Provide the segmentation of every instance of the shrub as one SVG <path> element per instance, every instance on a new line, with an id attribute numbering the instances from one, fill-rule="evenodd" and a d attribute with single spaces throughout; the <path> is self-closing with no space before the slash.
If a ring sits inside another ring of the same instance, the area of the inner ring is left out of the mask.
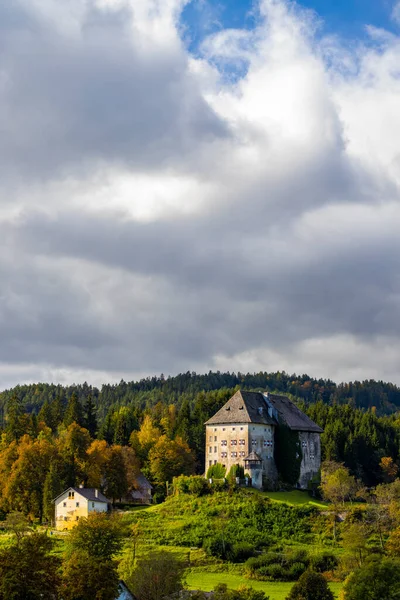
<path id="1" fill-rule="evenodd" d="M 205 478 L 201 476 L 193 476 L 188 478 L 188 489 L 189 493 L 197 496 L 201 496 L 209 492 L 209 485 Z"/>
<path id="2" fill-rule="evenodd" d="M 292 588 L 286 600 L 334 600 L 333 592 L 331 592 L 325 579 L 322 575 L 309 570 L 303 573 L 297 583 Z"/>
<path id="3" fill-rule="evenodd" d="M 307 570 L 307 565 L 301 562 L 296 562 L 291 565 L 289 570 L 288 572 L 290 579 L 290 580 L 297 581 L 302 574 Z"/>
<path id="4" fill-rule="evenodd" d="M 229 472 L 227 478 L 230 484 L 235 484 L 236 482 L 236 478 L 243 479 L 244 479 L 244 467 L 240 465 L 236 464 L 231 467 Z"/>
<path id="5" fill-rule="evenodd" d="M 215 465 L 211 465 L 208 469 L 207 474 L 207 479 L 224 479 L 226 474 L 226 468 L 220 463 L 216 463 Z"/>
<path id="6" fill-rule="evenodd" d="M 211 556 L 225 560 L 229 559 L 232 555 L 232 544 L 220 536 L 216 537 L 208 538 L 203 542 L 203 547 L 206 552 Z"/>
<path id="7" fill-rule="evenodd" d="M 246 542 L 234 543 L 232 547 L 231 560 L 234 562 L 243 562 L 250 558 L 250 557 L 254 557 L 254 551 L 255 553 L 254 546 L 250 543 Z"/>
<path id="8" fill-rule="evenodd" d="M 272 580 L 278 580 L 283 581 L 287 579 L 287 572 L 284 567 L 278 564 L 273 564 L 266 567 L 265 566 L 265 571 L 264 571 L 268 578 Z"/>
<path id="9" fill-rule="evenodd" d="M 312 567 L 316 572 L 321 573 L 334 570 L 338 565 L 338 560 L 336 556 L 331 553 L 325 552 L 325 553 L 311 557 L 310 563 Z"/>

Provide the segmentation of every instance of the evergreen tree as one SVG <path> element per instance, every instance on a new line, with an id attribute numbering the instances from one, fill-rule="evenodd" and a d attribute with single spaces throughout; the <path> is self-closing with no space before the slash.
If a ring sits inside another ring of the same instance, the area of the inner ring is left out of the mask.
<path id="1" fill-rule="evenodd" d="M 81 405 L 75 392 L 71 396 L 68 402 L 64 417 L 64 424 L 67 428 L 74 422 L 83 427 L 83 413 Z"/>
<path id="2" fill-rule="evenodd" d="M 25 433 L 26 427 L 26 421 L 20 398 L 15 394 L 8 400 L 7 413 L 7 424 L 6 429 L 7 437 L 10 441 L 13 440 L 18 440 Z"/>
<path id="3" fill-rule="evenodd" d="M 38 417 L 39 422 L 44 422 L 46 426 L 54 430 L 53 412 L 49 401 L 46 399 L 41 409 L 40 410 Z"/>
<path id="4" fill-rule="evenodd" d="M 56 463 L 52 462 L 49 470 L 46 476 L 43 493 L 43 509 L 44 517 L 54 525 L 54 505 L 53 500 L 62 492 L 63 486 L 59 474 L 59 469 Z"/>
<path id="5" fill-rule="evenodd" d="M 92 394 L 89 394 L 86 401 L 84 409 L 84 414 L 85 412 L 84 419 L 85 427 L 89 432 L 92 438 L 96 437 L 97 427 L 97 421 L 95 411 L 95 406 L 93 401 Z"/>

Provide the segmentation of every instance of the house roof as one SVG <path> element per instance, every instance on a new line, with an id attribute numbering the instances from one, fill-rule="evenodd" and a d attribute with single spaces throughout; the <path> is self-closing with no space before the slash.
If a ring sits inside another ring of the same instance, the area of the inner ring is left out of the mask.
<path id="1" fill-rule="evenodd" d="M 263 395 L 259 392 L 251 392 L 238 390 L 217 413 L 206 422 L 206 425 L 230 423 L 258 423 L 272 425 L 277 425 L 275 419 L 269 416 L 268 409 Z"/>
<path id="2" fill-rule="evenodd" d="M 52 501 L 54 502 L 63 495 L 66 491 L 73 491 L 78 493 L 89 501 L 92 501 L 106 503 L 111 503 L 111 501 L 106 498 L 100 491 L 95 488 L 88 488 L 70 487 L 65 490 Z M 95 495 L 97 490 L 97 496 Z"/>
<path id="3" fill-rule="evenodd" d="M 298 431 L 304 431 L 318 433 L 322 433 L 323 429 L 314 422 L 305 414 L 292 402 L 286 396 L 269 394 L 268 398 L 271 403 L 278 413 L 280 417 L 290 429 Z"/>
<path id="4" fill-rule="evenodd" d="M 252 451 L 248 456 L 243 459 L 246 461 L 257 461 L 262 462 L 262 460 L 260 456 L 254 451 Z"/>
<path id="5" fill-rule="evenodd" d="M 292 430 L 322 433 L 323 429 L 316 424 L 285 396 L 281 395 L 268 394 L 267 398 L 260 392 L 251 392 L 238 390 L 226 403 L 220 410 L 205 423 L 205 425 L 239 423 L 258 423 L 272 425 L 278 425 L 274 417 L 269 415 L 267 403 L 269 401 L 271 405 L 276 411 L 280 419 Z"/>
<path id="6" fill-rule="evenodd" d="M 134 485 L 135 489 L 142 489 L 140 488 L 149 489 L 153 489 L 153 487 L 146 477 L 141 473 L 138 473 L 140 474 L 136 476 Z"/>

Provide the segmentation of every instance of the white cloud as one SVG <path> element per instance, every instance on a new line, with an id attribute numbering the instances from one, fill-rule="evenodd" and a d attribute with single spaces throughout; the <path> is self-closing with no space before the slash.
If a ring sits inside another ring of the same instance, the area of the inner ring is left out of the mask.
<path id="1" fill-rule="evenodd" d="M 204 39 L 201 57 L 190 56 L 182 43 L 181 0 L 94 1 L 62 3 L 18 0 L 12 7 L 1 7 L 0 124 L 4 134 L 0 142 L 0 272 L 2 283 L 0 294 L 0 385 L 43 378 L 64 381 L 114 379 L 195 369 L 282 369 L 344 379 L 354 377 L 398 378 L 394 357 L 400 351 L 398 255 L 400 152 L 399 79 L 400 37 L 369 28 L 370 40 L 344 48 L 338 38 L 319 39 L 317 16 L 283 0 L 263 0 L 254 30 L 223 30 Z"/>

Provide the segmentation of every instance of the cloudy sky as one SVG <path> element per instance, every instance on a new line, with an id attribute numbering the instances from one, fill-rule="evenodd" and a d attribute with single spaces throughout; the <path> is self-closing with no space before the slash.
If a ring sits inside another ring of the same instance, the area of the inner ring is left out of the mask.
<path id="1" fill-rule="evenodd" d="M 189 370 L 283 370 L 343 380 L 372 377 L 400 382 L 400 4 L 389 0 L 308 0 L 297 4 L 283 0 L 100 0 L 15 0 L 0 5 L 0 388 L 31 381 L 103 383 L 162 373 L 171 374 Z"/>

